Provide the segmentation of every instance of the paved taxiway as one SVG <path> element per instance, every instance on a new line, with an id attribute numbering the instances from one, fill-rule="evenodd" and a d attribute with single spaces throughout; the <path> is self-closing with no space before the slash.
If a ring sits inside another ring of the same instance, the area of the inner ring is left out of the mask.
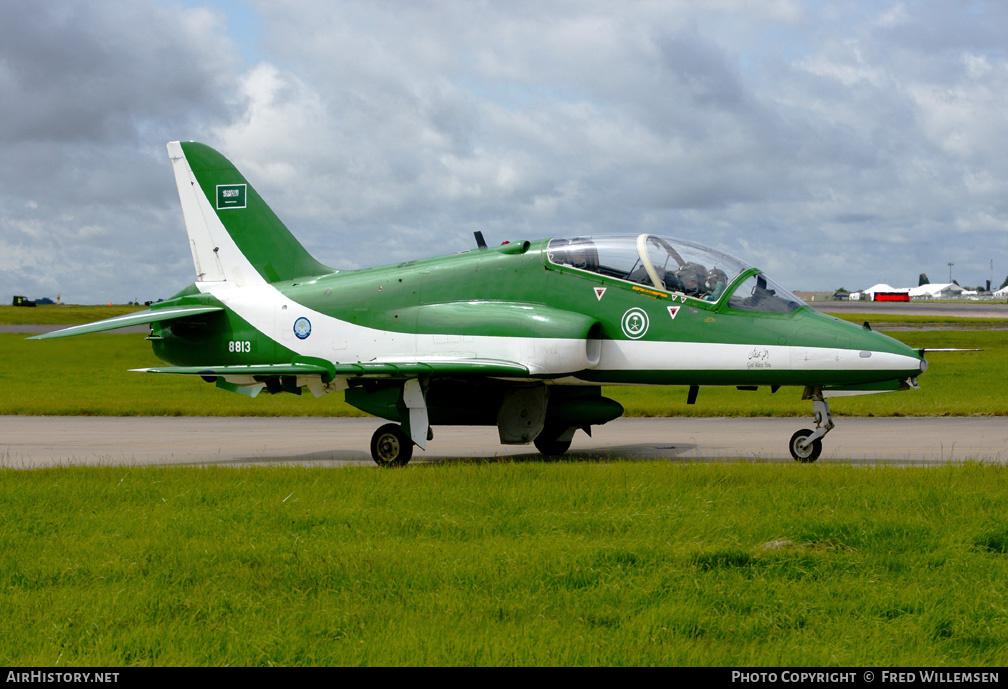
<path id="1" fill-rule="evenodd" d="M 382 421 L 366 418 L 54 417 L 0 416 L 0 465 L 11 468 L 35 468 L 63 465 L 239 465 L 296 464 L 316 466 L 370 465 L 369 438 Z M 793 431 L 810 425 L 807 418 L 675 418 L 641 419 L 624 418 L 593 429 L 593 438 L 578 432 L 567 461 L 618 459 L 678 461 L 792 461 L 786 447 Z M 1002 417 L 879 418 L 836 417 L 837 427 L 826 437 L 821 462 L 932 464 L 977 460 L 992 463 L 1008 463 L 1008 423 Z M 462 457 L 532 459 L 538 456 L 533 446 L 501 446 L 493 427 L 437 427 L 427 452 L 416 450 L 413 463 L 443 462 Z"/>

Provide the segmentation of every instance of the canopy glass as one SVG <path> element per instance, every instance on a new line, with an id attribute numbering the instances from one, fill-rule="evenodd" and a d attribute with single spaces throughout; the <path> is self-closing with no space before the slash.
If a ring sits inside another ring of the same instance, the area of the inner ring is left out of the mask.
<path id="1" fill-rule="evenodd" d="M 729 291 L 729 306 L 737 309 L 783 313 L 793 311 L 805 305 L 800 299 L 761 273 L 750 276 L 733 286 L 739 276 L 753 268 L 740 259 L 695 242 L 649 234 L 641 234 L 635 237 L 626 235 L 606 235 L 551 239 L 547 248 L 547 257 L 551 263 L 575 268 L 669 292 L 678 293 L 716 303 Z"/>

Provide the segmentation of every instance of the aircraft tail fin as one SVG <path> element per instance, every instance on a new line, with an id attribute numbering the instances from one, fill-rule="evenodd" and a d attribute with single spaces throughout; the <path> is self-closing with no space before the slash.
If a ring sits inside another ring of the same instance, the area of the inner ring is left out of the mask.
<path id="1" fill-rule="evenodd" d="M 331 268 L 320 263 L 309 254 L 230 161 L 210 147 L 200 143 L 172 141 L 168 145 L 198 280 L 202 282 L 231 282 L 238 286 L 269 283 L 332 272 Z"/>

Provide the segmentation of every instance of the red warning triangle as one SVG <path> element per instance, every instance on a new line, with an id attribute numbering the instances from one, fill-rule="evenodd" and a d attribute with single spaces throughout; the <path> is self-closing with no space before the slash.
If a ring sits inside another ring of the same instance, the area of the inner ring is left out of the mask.
<path id="1" fill-rule="evenodd" d="M 594 287 L 594 291 L 598 301 L 601 301 L 602 297 L 606 291 L 607 287 Z"/>
<path id="2" fill-rule="evenodd" d="M 670 315 L 672 319 L 675 319 L 678 312 L 681 307 L 679 306 L 668 306 L 667 308 Z"/>

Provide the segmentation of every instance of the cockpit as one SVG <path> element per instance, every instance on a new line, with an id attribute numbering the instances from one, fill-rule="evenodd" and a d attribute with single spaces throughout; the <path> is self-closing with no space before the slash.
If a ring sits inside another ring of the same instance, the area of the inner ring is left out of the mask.
<path id="1" fill-rule="evenodd" d="M 566 266 L 668 292 L 681 294 L 708 302 L 718 302 L 728 293 L 728 306 L 738 309 L 786 314 L 805 305 L 799 298 L 737 258 L 695 242 L 640 233 L 637 237 L 623 235 L 593 236 L 551 239 L 547 247 L 547 259 L 555 265 Z M 750 273 L 744 280 L 737 280 L 746 272 Z"/>

